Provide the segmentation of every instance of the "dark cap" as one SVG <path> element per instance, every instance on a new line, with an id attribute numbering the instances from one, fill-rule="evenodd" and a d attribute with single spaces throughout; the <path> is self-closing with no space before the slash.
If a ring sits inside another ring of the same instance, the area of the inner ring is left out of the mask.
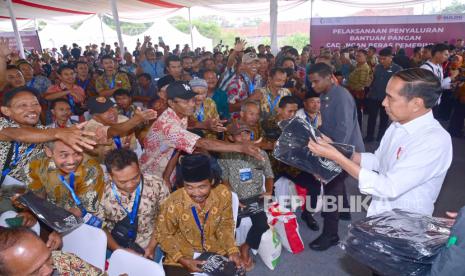
<path id="1" fill-rule="evenodd" d="M 170 75 L 167 75 L 161 78 L 157 81 L 157 87 L 159 91 L 165 86 L 170 84 L 174 82 L 176 82 L 175 81 L 174 77 Z"/>
<path id="2" fill-rule="evenodd" d="M 228 126 L 227 131 L 230 135 L 237 135 L 245 131 L 251 132 L 251 129 L 244 123 L 240 121 L 235 121 L 237 122 L 233 122 Z"/>
<path id="3" fill-rule="evenodd" d="M 197 94 L 193 92 L 191 87 L 188 82 L 182 81 L 176 81 L 168 85 L 167 91 L 167 95 L 168 99 L 171 99 L 178 98 L 187 100 L 192 98 L 196 96 Z"/>
<path id="4" fill-rule="evenodd" d="M 181 169 L 182 177 L 183 181 L 188 182 L 199 182 L 212 177 L 212 172 L 210 163 L 210 159 L 207 155 L 201 154 L 193 154 L 184 156 L 181 160 Z"/>
<path id="5" fill-rule="evenodd" d="M 92 97 L 88 99 L 88 104 L 87 102 L 88 109 L 90 114 L 100 114 L 105 112 L 114 106 L 114 102 L 104 97 L 98 96 L 100 97 Z"/>

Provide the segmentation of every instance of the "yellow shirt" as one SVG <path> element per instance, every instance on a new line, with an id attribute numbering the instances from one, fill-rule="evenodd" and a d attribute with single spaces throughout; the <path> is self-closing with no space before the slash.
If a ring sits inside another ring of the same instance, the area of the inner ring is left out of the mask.
<path id="1" fill-rule="evenodd" d="M 203 105 L 203 109 L 204 113 L 203 114 L 203 118 L 202 122 L 206 120 L 217 119 L 219 119 L 219 115 L 216 107 L 216 103 L 210 98 L 206 98 Z M 204 130 L 205 138 L 217 139 L 217 134 L 216 132 Z M 193 120 L 198 122 L 200 118 L 200 116 L 198 116 L 200 112 L 201 108 L 198 108 L 195 113 L 192 117 Z"/>
<path id="2" fill-rule="evenodd" d="M 357 65 L 357 66 L 354 70 L 349 76 L 347 85 L 350 91 L 358 91 L 362 90 L 366 87 L 370 86 L 371 82 L 373 78 L 373 74 L 371 69 L 369 65 L 365 63 L 361 65 Z"/>
<path id="3" fill-rule="evenodd" d="M 29 169 L 28 182 L 27 180 L 29 190 L 38 193 L 45 193 L 48 201 L 60 207 L 67 209 L 77 207 L 68 189 L 62 183 L 59 178 L 62 173 L 56 166 L 53 160 L 46 157 L 41 159 L 37 159 L 30 162 Z M 75 181 L 74 185 L 76 194 L 87 211 L 93 213 L 97 211 L 98 205 L 103 193 L 104 181 L 103 172 L 101 167 L 96 160 L 85 158 L 75 172 Z M 69 175 L 64 178 L 69 182 Z"/>
<path id="4" fill-rule="evenodd" d="M 191 199 L 183 188 L 176 191 L 167 198 L 162 205 L 156 226 L 157 241 L 160 243 L 162 250 L 166 253 L 165 264 L 170 265 L 179 265 L 178 260 L 182 257 L 193 258 L 194 252 L 203 252 L 200 231 L 195 221 L 191 207 L 195 205 L 200 222 L 203 224 L 205 238 L 204 247 L 205 251 L 216 253 L 222 255 L 239 253 L 234 237 L 234 221 L 232 213 L 232 203 L 231 192 L 223 185 L 219 185 L 212 189 L 204 207 L 202 211 Z M 208 212 L 208 219 L 205 221 L 206 214 Z"/>

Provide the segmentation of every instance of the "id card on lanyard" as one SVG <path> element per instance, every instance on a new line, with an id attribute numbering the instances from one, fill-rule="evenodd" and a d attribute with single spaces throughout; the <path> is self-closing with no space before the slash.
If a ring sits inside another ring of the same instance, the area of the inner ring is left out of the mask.
<path id="1" fill-rule="evenodd" d="M 121 149 L 122 148 L 122 144 L 120 136 L 114 136 L 113 139 L 114 142 L 117 148 L 117 149 Z"/>
<path id="2" fill-rule="evenodd" d="M 279 95 L 275 98 L 273 102 L 272 103 L 271 97 L 271 93 L 267 93 L 267 98 L 270 108 L 270 113 L 273 113 L 275 109 L 275 108 L 279 102 L 281 98 L 281 95 Z"/>
<path id="3" fill-rule="evenodd" d="M 2 175 L 4 176 L 8 175 L 11 171 L 12 166 L 13 167 L 16 167 L 21 159 L 22 154 L 19 153 L 20 143 L 15 141 L 13 147 L 14 145 L 14 156 L 13 161 L 6 169 L 2 171 Z M 33 151 L 32 150 L 35 148 L 35 144 L 30 144 L 26 150 L 25 149 L 24 156 L 26 156 Z"/>
<path id="4" fill-rule="evenodd" d="M 196 113 L 196 117 L 198 122 L 203 122 L 205 118 L 205 114 L 204 103 L 202 103 L 200 108 Z"/>
<path id="5" fill-rule="evenodd" d="M 205 216 L 203 224 L 201 224 L 197 211 L 194 205 L 193 207 L 192 205 L 191 210 L 195 221 L 198 228 L 200 232 L 201 238 L 201 243 L 202 249 L 204 252 L 206 251 L 205 246 L 205 226 L 208 218 L 209 212 L 208 210 Z"/>
<path id="6" fill-rule="evenodd" d="M 143 183 L 142 176 L 141 177 L 141 181 L 138 186 L 136 190 L 136 193 L 134 201 L 132 208 L 130 213 L 124 206 L 123 206 L 119 196 L 118 197 L 116 186 L 113 182 L 111 185 L 112 185 L 112 191 L 118 203 L 128 216 L 131 225 L 133 225 L 134 224 L 138 214 L 138 211 L 141 198 L 141 192 Z M 134 238 L 136 234 L 131 230 L 129 233 L 129 238 Z"/>
<path id="7" fill-rule="evenodd" d="M 109 81 L 107 75 L 105 78 L 107 84 L 109 88 L 109 89 L 113 89 L 115 87 L 116 79 L 116 74 L 112 76 L 112 78 L 111 82 Z"/>
<path id="8" fill-rule="evenodd" d="M 72 171 L 69 175 L 69 182 L 67 181 L 63 175 L 59 175 L 59 179 L 65 188 L 67 188 L 76 204 L 81 211 L 83 220 L 84 220 L 84 223 L 98 228 L 102 228 L 103 222 L 101 219 L 87 212 L 87 211 L 83 205 L 79 198 L 76 194 L 74 185 L 75 181 L 75 175 Z"/>

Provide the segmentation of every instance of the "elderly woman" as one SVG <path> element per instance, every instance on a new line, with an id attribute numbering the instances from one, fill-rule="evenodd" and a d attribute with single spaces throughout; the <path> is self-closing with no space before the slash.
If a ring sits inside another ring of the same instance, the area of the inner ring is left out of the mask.
<path id="1" fill-rule="evenodd" d="M 205 122 L 209 120 L 219 120 L 219 115 L 215 103 L 212 99 L 207 97 L 208 86 L 207 82 L 203 79 L 199 78 L 193 78 L 189 83 L 192 88 L 193 92 L 197 94 L 195 98 L 195 112 L 193 116 L 190 120 L 201 123 Z M 204 130 L 203 133 L 206 138 L 217 138 L 217 133 L 209 130 Z"/>

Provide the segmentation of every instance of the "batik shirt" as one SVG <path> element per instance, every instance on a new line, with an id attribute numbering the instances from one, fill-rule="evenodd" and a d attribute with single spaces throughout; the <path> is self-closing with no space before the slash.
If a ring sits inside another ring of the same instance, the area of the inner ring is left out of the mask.
<path id="1" fill-rule="evenodd" d="M 68 183 L 70 183 L 69 175 L 64 175 L 56 166 L 52 159 L 46 157 L 31 162 L 29 166 L 29 171 L 27 183 L 30 190 L 36 193 L 45 193 L 48 201 L 62 208 L 68 209 L 71 208 L 78 208 L 70 192 L 60 180 L 59 176 L 63 175 Z M 93 213 L 97 211 L 98 203 L 102 195 L 104 185 L 103 172 L 101 167 L 97 161 L 93 159 L 84 158 L 84 159 L 75 172 L 74 191 L 82 203 L 86 211 Z"/>
<path id="2" fill-rule="evenodd" d="M 264 161 L 257 160 L 256 158 L 240 153 L 229 153 L 221 154 L 218 160 L 220 166 L 222 170 L 222 176 L 223 180 L 228 181 L 233 191 L 238 195 L 239 199 L 246 199 L 263 193 L 263 176 L 266 179 L 274 177 L 269 158 L 265 151 L 261 150 L 260 153 L 264 159 Z"/>
<path id="3" fill-rule="evenodd" d="M 144 175 L 144 178 L 138 214 L 138 228 L 136 240 L 136 243 L 145 248 L 151 239 L 154 227 L 161 203 L 168 197 L 169 193 L 168 188 L 163 183 L 161 178 L 151 175 Z M 110 233 L 117 222 L 123 219 L 127 216 L 126 212 L 119 204 L 112 189 L 112 183 L 107 176 L 103 196 L 100 202 L 98 211 L 96 215 L 103 220 L 105 229 L 106 228 Z M 136 189 L 131 195 L 127 196 L 118 191 L 115 185 L 117 195 L 125 209 L 131 212 L 133 207 L 136 196 Z"/>
<path id="4" fill-rule="evenodd" d="M 96 89 L 98 93 L 99 93 L 104 90 L 114 89 L 117 88 L 121 88 L 125 89 L 129 91 L 131 90 L 131 86 L 130 82 L 126 73 L 124 73 L 118 72 L 120 73 L 113 74 L 112 77 L 108 77 L 105 73 L 97 79 L 96 84 Z"/>
<path id="5" fill-rule="evenodd" d="M 280 88 L 278 91 L 278 95 L 274 98 L 270 90 L 267 86 L 266 88 L 262 88 L 260 89 L 256 92 L 254 93 L 262 93 L 262 96 L 260 102 L 262 117 L 266 117 L 274 115 L 276 115 L 278 109 L 279 103 L 283 97 L 292 95 L 290 91 L 286 88 Z"/>
<path id="6" fill-rule="evenodd" d="M 181 119 L 170 107 L 162 113 L 162 114 L 153 124 L 148 133 L 144 141 L 144 152 L 140 159 L 142 171 L 145 173 L 149 173 L 161 177 L 169 161 L 173 155 L 175 149 L 186 152 L 190 154 L 194 151 L 196 143 L 201 137 L 191 132 L 187 131 L 188 118 L 186 117 Z"/>
<path id="7" fill-rule="evenodd" d="M 161 206 L 161 211 L 156 226 L 156 231 L 157 239 L 166 255 L 164 263 L 168 265 L 179 265 L 178 260 L 183 257 L 189 258 L 193 257 L 194 252 L 200 253 L 204 251 L 216 253 L 222 255 L 240 253 L 235 243 L 234 232 L 235 225 L 232 212 L 232 196 L 230 191 L 223 185 L 219 185 L 212 189 L 206 201 L 204 208 L 202 210 L 189 196 L 183 187 L 170 195 Z M 204 242 L 203 246 L 200 232 L 194 218 L 192 207 L 194 207 L 204 230 Z M 208 212 L 207 220 L 205 219 Z"/>

